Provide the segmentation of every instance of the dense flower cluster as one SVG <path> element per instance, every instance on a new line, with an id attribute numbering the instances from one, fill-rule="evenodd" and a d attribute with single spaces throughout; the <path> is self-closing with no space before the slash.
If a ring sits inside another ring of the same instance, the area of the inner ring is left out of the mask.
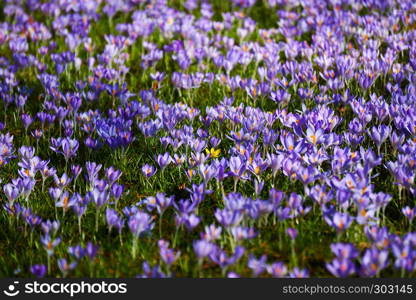
<path id="1" fill-rule="evenodd" d="M 40 1 L 5 0 L 0 6 L 0 95 L 3 105 L 3 121 L 0 125 L 0 171 L 3 189 L 0 219 L 5 228 L 0 245 L 2 270 L 6 275 L 63 276 L 135 276 L 139 277 L 204 276 L 217 277 L 262 276 L 285 277 L 328 276 L 410 276 L 416 272 L 416 234 L 413 230 L 416 167 L 416 3 L 412 0 L 361 1 L 357 0 L 242 0 L 222 1 L 186 0 L 181 2 L 162 0 L 56 0 Z"/>

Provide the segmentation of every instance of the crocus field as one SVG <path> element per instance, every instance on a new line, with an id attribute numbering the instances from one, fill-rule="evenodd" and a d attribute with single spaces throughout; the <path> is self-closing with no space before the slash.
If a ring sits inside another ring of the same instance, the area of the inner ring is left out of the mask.
<path id="1" fill-rule="evenodd" d="M 416 1 L 410 0 L 2 0 L 0 4 L 0 225 L 0 277 L 411 277 L 416 275 L 416 185 Z"/>

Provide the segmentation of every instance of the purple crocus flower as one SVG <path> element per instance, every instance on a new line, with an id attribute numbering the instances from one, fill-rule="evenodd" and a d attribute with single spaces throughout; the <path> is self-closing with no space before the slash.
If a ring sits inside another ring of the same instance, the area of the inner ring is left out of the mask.
<path id="1" fill-rule="evenodd" d="M 31 211 L 27 209 L 27 210 L 22 212 L 23 218 L 24 216 L 24 221 L 30 226 L 32 230 L 38 225 L 39 225 L 43 222 L 42 221 L 41 217 L 38 216 L 30 212 Z"/>
<path id="2" fill-rule="evenodd" d="M 44 166 L 40 171 L 40 172 L 42 176 L 44 182 L 48 177 L 55 176 L 57 171 L 56 170 L 56 169 L 52 167 Z"/>
<path id="3" fill-rule="evenodd" d="M 209 255 L 209 258 L 223 269 L 227 267 L 236 263 L 243 255 L 245 251 L 244 247 L 240 246 L 237 246 L 234 251 L 234 252 L 231 256 L 227 256 L 226 252 L 218 248 Z"/>
<path id="4" fill-rule="evenodd" d="M 45 265 L 43 264 L 34 264 L 36 265 L 32 265 L 30 268 L 31 273 L 37 277 L 40 278 L 44 277 L 46 274 L 47 269 Z"/>
<path id="5" fill-rule="evenodd" d="M 298 234 L 298 231 L 294 228 L 288 228 L 286 231 L 289 237 L 293 240 L 295 240 Z"/>
<path id="6" fill-rule="evenodd" d="M 3 186 L 3 190 L 7 198 L 10 205 L 12 205 L 14 201 L 18 198 L 20 194 L 20 190 L 14 185 L 10 183 L 7 184 Z"/>
<path id="7" fill-rule="evenodd" d="M 72 206 L 72 210 L 74 211 L 78 218 L 80 220 L 82 216 L 83 216 L 87 209 L 87 206 L 82 203 L 78 202 Z"/>
<path id="8" fill-rule="evenodd" d="M 227 278 L 240 278 L 240 275 L 234 272 L 230 272 L 227 274 Z"/>
<path id="9" fill-rule="evenodd" d="M 287 274 L 288 270 L 286 265 L 282 262 L 275 262 L 270 265 L 267 266 L 267 272 L 270 274 L 275 278 L 281 278 L 285 276 Z"/>
<path id="10" fill-rule="evenodd" d="M 163 261 L 168 265 L 172 265 L 179 257 L 180 256 L 180 252 L 174 252 L 174 250 L 170 248 L 169 247 L 169 243 L 163 240 L 159 240 L 158 242 L 159 250 L 160 255 Z"/>
<path id="11" fill-rule="evenodd" d="M 156 159 L 157 163 L 158 163 L 161 169 L 163 169 L 172 162 L 172 159 L 168 152 L 166 152 L 166 153 L 162 155 L 158 155 Z"/>
<path id="12" fill-rule="evenodd" d="M 409 244 L 411 243 L 406 243 L 401 241 L 392 244 L 392 251 L 396 259 L 395 262 L 394 266 L 403 270 L 412 271 L 414 267 L 414 261 L 415 253 L 414 253 L 412 245 Z"/>
<path id="13" fill-rule="evenodd" d="M 325 220 L 330 226 L 334 227 L 337 231 L 338 232 L 342 232 L 346 230 L 351 224 L 353 220 L 351 216 L 347 213 L 345 213 L 335 212 L 333 216 L 325 216 Z"/>
<path id="14" fill-rule="evenodd" d="M 98 174 L 102 166 L 101 164 L 97 164 L 94 162 L 86 162 L 86 169 L 88 177 L 88 180 L 91 186 L 94 186 L 96 181 L 98 177 Z"/>
<path id="15" fill-rule="evenodd" d="M 389 232 L 386 226 L 381 228 L 376 226 L 366 226 L 364 229 L 365 232 L 367 237 L 373 244 L 379 248 L 386 249 L 390 246 L 393 240 L 392 236 L 393 237 Z"/>
<path id="16" fill-rule="evenodd" d="M 402 208 L 402 212 L 406 217 L 409 221 L 411 224 L 413 220 L 416 215 L 416 209 L 414 208 L 410 208 L 409 206 L 405 206 L 407 207 Z"/>
<path id="17" fill-rule="evenodd" d="M 79 165 L 72 165 L 71 168 L 71 172 L 73 176 L 74 180 L 75 181 L 78 177 L 82 171 L 82 167 Z"/>
<path id="18" fill-rule="evenodd" d="M 299 153 L 302 149 L 303 148 L 301 142 L 296 142 L 293 134 L 289 132 L 284 132 L 280 137 L 281 142 L 285 150 L 289 153 Z"/>
<path id="19" fill-rule="evenodd" d="M 124 221 L 122 217 L 120 217 L 116 211 L 110 208 L 107 208 L 106 211 L 106 217 L 107 223 L 110 229 L 110 230 L 114 227 L 118 228 L 119 232 L 120 234 L 121 232 L 121 231 L 124 226 Z"/>
<path id="20" fill-rule="evenodd" d="M 155 205 L 159 213 L 160 214 L 161 214 L 170 206 L 171 206 L 174 200 L 174 196 L 166 196 L 166 194 L 162 193 L 157 193 L 155 199 Z"/>
<path id="21" fill-rule="evenodd" d="M 267 270 L 266 269 L 267 265 L 266 266 L 267 257 L 266 255 L 262 255 L 258 260 L 254 255 L 250 255 L 248 261 L 248 267 L 252 270 L 254 277 L 257 277 Z"/>
<path id="22" fill-rule="evenodd" d="M 147 177 L 147 178 L 151 177 L 156 173 L 156 169 L 153 165 L 145 164 L 144 166 L 143 164 L 142 171 L 143 175 Z"/>
<path id="23" fill-rule="evenodd" d="M 69 185 L 72 180 L 66 173 L 63 173 L 60 179 L 55 173 L 54 177 L 54 181 L 57 187 L 63 189 Z"/>
<path id="24" fill-rule="evenodd" d="M 98 246 L 93 244 L 92 242 L 88 242 L 85 248 L 85 252 L 88 257 L 91 261 L 96 257 L 99 248 Z"/>
<path id="25" fill-rule="evenodd" d="M 199 166 L 199 173 L 203 180 L 206 185 L 215 175 L 216 175 L 217 171 L 213 165 L 209 165 L 201 164 Z"/>
<path id="26" fill-rule="evenodd" d="M 234 157 L 231 157 L 229 165 L 230 171 L 230 176 L 235 176 L 233 177 L 241 178 L 243 175 L 246 169 L 246 167 L 245 165 L 240 158 L 241 157 L 236 156 L 232 156 Z"/>
<path id="27" fill-rule="evenodd" d="M 233 237 L 236 241 L 239 241 L 251 239 L 255 238 L 257 236 L 257 232 L 251 227 L 247 227 L 237 226 L 231 228 L 231 233 Z"/>
<path id="28" fill-rule="evenodd" d="M 315 146 L 315 145 L 319 144 L 323 141 L 324 135 L 324 133 L 322 129 L 320 128 L 316 129 L 312 127 L 308 127 L 306 133 L 307 140 Z"/>
<path id="29" fill-rule="evenodd" d="M 369 135 L 376 145 L 378 150 L 378 153 L 380 153 L 380 149 L 381 145 L 385 142 L 390 135 L 391 129 L 391 127 L 382 124 L 377 127 L 373 127 L 370 132 L 370 129 L 369 131 Z"/>
<path id="30" fill-rule="evenodd" d="M 212 224 L 208 226 L 205 226 L 205 232 L 203 233 L 201 233 L 201 238 L 206 240 L 209 241 L 214 241 L 220 238 L 222 230 L 222 227 L 218 227 L 213 224 Z"/>
<path id="31" fill-rule="evenodd" d="M 54 151 L 55 152 L 62 154 L 64 156 L 65 160 L 69 160 L 70 158 L 75 156 L 79 146 L 79 142 L 77 140 L 68 138 L 69 137 L 64 137 L 66 138 L 59 138 L 57 139 L 51 138 L 51 144 L 50 149 Z"/>
<path id="32" fill-rule="evenodd" d="M 182 214 L 181 217 L 181 223 L 183 223 L 188 231 L 192 231 L 195 227 L 197 227 L 201 220 L 198 216 L 192 213 L 190 214 Z"/>
<path id="33" fill-rule="evenodd" d="M 190 192 L 190 199 L 195 206 L 199 205 L 205 198 L 205 195 L 213 193 L 211 192 L 213 191 L 206 189 L 206 185 L 203 183 L 199 184 L 201 185 L 192 184 L 192 188 L 191 189 L 187 188 L 186 190 Z"/>
<path id="34" fill-rule="evenodd" d="M 39 140 L 43 135 L 43 131 L 39 129 L 35 129 L 35 130 L 31 132 L 31 135 L 37 140 Z M 55 151 L 54 149 L 53 151 Z"/>
<path id="35" fill-rule="evenodd" d="M 264 182 L 263 180 L 259 180 L 255 179 L 254 181 L 254 185 L 255 195 L 258 196 L 260 195 L 261 191 L 262 191 L 264 186 Z"/>
<path id="36" fill-rule="evenodd" d="M 89 198 L 89 200 L 90 200 L 94 202 L 97 208 L 97 209 L 102 207 L 103 206 L 108 202 L 109 198 L 109 194 L 106 190 L 100 191 L 99 189 L 95 188 L 85 196 Z"/>
<path id="37" fill-rule="evenodd" d="M 289 275 L 290 278 L 307 278 L 309 277 L 309 273 L 307 269 L 300 269 L 297 267 L 295 267 Z"/>
<path id="38" fill-rule="evenodd" d="M 77 203 L 78 201 L 78 197 L 69 197 L 69 193 L 67 191 L 63 191 L 65 192 L 62 192 L 58 202 L 56 202 L 55 206 L 58 207 L 62 207 L 65 213 L 70 207 L 71 207 Z"/>
<path id="39" fill-rule="evenodd" d="M 143 261 L 143 273 L 139 275 L 137 275 L 137 278 L 164 278 L 167 276 L 162 272 L 160 270 L 160 269 L 159 265 L 157 265 L 153 267 L 152 268 L 146 260 L 144 263 Z"/>
<path id="40" fill-rule="evenodd" d="M 25 113 L 20 116 L 24 127 L 26 131 L 27 131 L 29 127 L 32 123 L 33 122 L 33 118 L 28 114 L 25 114 Z"/>
<path id="41" fill-rule="evenodd" d="M 361 266 L 360 273 L 364 276 L 368 277 L 372 277 L 378 275 L 381 270 L 387 267 L 389 263 L 388 259 L 389 253 L 387 250 L 380 250 L 375 247 L 366 250 L 362 258 L 361 262 Z"/>
<path id="42" fill-rule="evenodd" d="M 143 232 L 150 231 L 153 227 L 153 221 L 152 217 L 148 214 L 144 212 L 140 211 L 137 211 L 134 215 L 129 218 L 128 223 L 130 230 L 135 237 L 139 237 Z"/>
<path id="43" fill-rule="evenodd" d="M 241 221 L 243 217 L 243 216 L 240 211 L 235 211 L 227 209 L 217 209 L 215 213 L 215 217 L 219 223 L 225 227 L 232 227 L 238 225 Z"/>
<path id="44" fill-rule="evenodd" d="M 65 278 L 69 271 L 73 270 L 77 266 L 77 262 L 75 261 L 71 263 L 67 263 L 69 262 L 64 258 L 60 258 L 62 259 L 58 259 L 57 262 L 58 267 L 63 274 Z"/>
<path id="45" fill-rule="evenodd" d="M 105 170 L 105 175 L 108 180 L 108 183 L 110 186 L 121 177 L 122 173 L 120 170 L 117 170 L 113 167 L 111 166 Z"/>
<path id="46" fill-rule="evenodd" d="M 193 248 L 196 255 L 199 259 L 202 259 L 209 256 L 213 251 L 215 251 L 216 246 L 212 243 L 208 241 L 204 240 L 198 240 L 193 242 Z"/>
<path id="47" fill-rule="evenodd" d="M 60 226 L 60 222 L 58 221 L 52 221 L 48 220 L 43 222 L 42 222 L 41 226 L 42 230 L 43 231 L 45 235 L 49 235 L 49 234 L 53 235 L 54 234 L 58 231 Z"/>
<path id="48" fill-rule="evenodd" d="M 116 202 L 120 199 L 122 195 L 124 190 L 124 186 L 123 184 L 113 183 L 113 185 L 111 187 L 111 195 L 116 201 Z"/>
<path id="49" fill-rule="evenodd" d="M 41 237 L 41 242 L 44 246 L 46 251 L 47 251 L 48 256 L 49 256 L 53 255 L 54 251 L 54 249 L 61 241 L 61 239 L 59 238 L 52 239 L 50 235 L 46 234 L 45 236 Z"/>
<path id="50" fill-rule="evenodd" d="M 80 245 L 78 245 L 74 246 L 68 247 L 68 253 L 74 257 L 78 260 L 79 260 L 85 256 L 86 254 L 86 252 L 84 248 Z"/>
<path id="51" fill-rule="evenodd" d="M 348 259 L 344 259 L 336 258 L 330 263 L 326 264 L 327 269 L 335 276 L 338 277 L 347 277 L 355 273 L 355 265 L 352 261 Z"/>
<path id="52" fill-rule="evenodd" d="M 354 246 L 354 245 L 347 243 L 334 243 L 332 244 L 331 245 L 331 250 L 332 252 L 337 258 L 342 259 L 353 259 L 357 257 L 358 256 L 358 252 Z"/>

